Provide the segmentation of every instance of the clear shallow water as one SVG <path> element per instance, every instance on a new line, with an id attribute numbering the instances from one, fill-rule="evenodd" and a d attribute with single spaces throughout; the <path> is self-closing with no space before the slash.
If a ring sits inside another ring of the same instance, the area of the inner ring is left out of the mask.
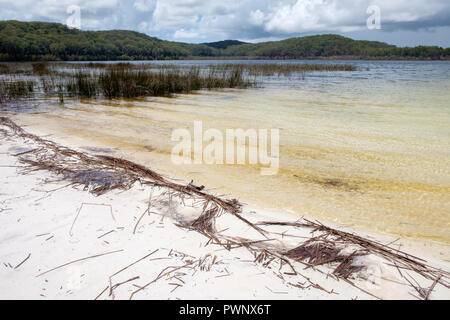
<path id="1" fill-rule="evenodd" d="M 171 176 L 206 185 L 221 193 L 229 194 L 258 207 L 289 212 L 294 216 L 308 216 L 395 234 L 450 242 L 450 62 L 441 62 L 301 61 L 296 63 L 347 63 L 357 65 L 358 72 L 316 72 L 301 76 L 264 78 L 261 88 L 238 90 L 207 91 L 192 95 L 181 95 L 174 98 L 156 98 L 106 101 L 100 100 L 66 102 L 65 106 L 59 106 L 56 100 L 38 101 L 26 112 L 18 113 L 16 118 L 21 122 L 70 141 L 74 145 L 112 148 L 115 153 L 151 166 Z M 174 166 L 170 160 L 170 153 L 174 143 L 170 142 L 172 128 L 193 128 L 193 120 L 202 120 L 205 128 L 216 128 L 225 132 L 225 128 L 280 128 L 280 170 L 276 176 L 260 176 L 259 167 L 247 165 L 204 165 Z M 157 64 L 203 65 L 215 63 L 268 63 L 264 61 L 164 61 Z M 281 61 L 269 63 L 294 63 Z"/>

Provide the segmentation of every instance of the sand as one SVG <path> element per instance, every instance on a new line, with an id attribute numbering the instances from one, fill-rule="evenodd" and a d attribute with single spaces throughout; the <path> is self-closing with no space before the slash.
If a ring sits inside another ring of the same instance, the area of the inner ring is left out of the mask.
<path id="1" fill-rule="evenodd" d="M 294 266 L 301 275 L 292 276 L 275 261 L 266 266 L 255 261 L 255 256 L 244 247 L 228 251 L 221 246 L 211 244 L 210 239 L 196 232 L 177 226 L 178 221 L 195 216 L 196 208 L 181 204 L 177 199 L 168 199 L 162 190 L 136 184 L 129 191 L 113 191 L 98 197 L 80 188 L 67 187 L 66 182 L 57 182 L 54 175 L 43 171 L 21 174 L 20 164 L 14 155 L 31 149 L 22 139 L 2 138 L 0 133 L 0 275 L 0 299 L 307 299 L 417 299 L 418 293 L 400 278 L 397 270 L 378 257 L 369 255 L 359 261 L 367 267 L 355 281 L 357 288 L 329 274 L 331 269 L 324 267 L 306 269 L 300 264 Z M 402 239 L 384 234 L 370 234 L 340 226 L 331 226 L 348 231 L 355 232 L 383 243 L 395 242 L 396 247 L 427 260 L 430 265 L 449 271 L 449 246 L 422 240 Z M 257 239 L 262 238 L 256 231 L 231 215 L 223 215 L 218 219 L 216 228 L 229 236 Z M 251 221 L 277 221 L 289 216 L 282 212 L 270 212 L 245 205 L 242 216 Z M 295 235 L 291 230 L 277 242 L 280 247 L 292 248 L 310 236 L 307 231 L 297 230 Z M 450 299 L 450 290 L 438 283 L 428 299 Z M 416 278 L 422 287 L 429 288 L 433 281 Z M 150 213 L 143 215 L 150 198 L 152 202 Z M 287 228 L 279 227 L 281 234 Z"/>

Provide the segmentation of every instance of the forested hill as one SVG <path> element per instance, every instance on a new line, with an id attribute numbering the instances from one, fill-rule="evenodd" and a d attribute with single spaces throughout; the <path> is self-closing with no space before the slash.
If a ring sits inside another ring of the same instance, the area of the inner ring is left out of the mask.
<path id="1" fill-rule="evenodd" d="M 401 48 L 381 42 L 354 40 L 336 35 L 320 35 L 253 44 L 233 40 L 229 40 L 203 44 L 193 44 L 165 41 L 136 32 L 119 30 L 105 31 L 82 31 L 69 28 L 63 24 L 38 22 L 0 21 L 0 61 L 73 60 L 139 60 L 200 58 L 229 57 L 285 59 L 318 58 L 333 58 L 340 57 L 368 59 L 450 59 L 450 48 L 430 47 Z"/>
<path id="2" fill-rule="evenodd" d="M 212 42 L 208 43 L 204 43 L 205 45 L 218 49 L 227 49 L 228 47 L 238 45 L 245 44 L 247 43 L 236 40 L 224 40 L 222 41 Z"/>

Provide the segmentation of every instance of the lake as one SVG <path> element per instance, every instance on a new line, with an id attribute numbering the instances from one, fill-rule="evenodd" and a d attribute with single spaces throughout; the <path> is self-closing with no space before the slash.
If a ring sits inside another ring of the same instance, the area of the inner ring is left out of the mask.
<path id="1" fill-rule="evenodd" d="M 68 100 L 61 106 L 56 96 L 35 100 L 20 108 L 12 107 L 7 109 L 16 113 L 15 119 L 42 133 L 48 133 L 75 146 L 106 151 L 149 166 L 169 176 L 205 185 L 214 192 L 235 197 L 253 206 L 298 217 L 304 216 L 375 231 L 450 243 L 450 62 L 342 61 L 168 61 L 148 62 L 157 64 L 200 65 L 227 63 L 310 63 L 351 64 L 357 66 L 357 71 L 316 72 L 286 77 L 262 77 L 257 88 L 202 91 L 188 95 L 177 95 L 172 98 L 153 97 L 129 100 Z M 257 165 L 176 165 L 171 162 L 170 154 L 175 143 L 171 141 L 172 130 L 179 128 L 192 129 L 195 120 L 202 120 L 204 128 L 215 128 L 223 132 L 228 128 L 280 129 L 280 167 L 277 175 L 262 176 Z"/>

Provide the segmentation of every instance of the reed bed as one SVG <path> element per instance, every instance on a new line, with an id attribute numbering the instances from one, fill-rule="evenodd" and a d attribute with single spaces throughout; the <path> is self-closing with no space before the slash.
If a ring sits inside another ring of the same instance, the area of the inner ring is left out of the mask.
<path id="1" fill-rule="evenodd" d="M 258 86 L 262 77 L 273 76 L 290 76 L 294 74 L 304 76 L 307 72 L 320 71 L 332 72 L 339 71 L 352 71 L 356 70 L 355 66 L 343 64 L 213 64 L 202 66 L 192 66 L 169 64 L 160 64 L 144 63 L 140 64 L 126 63 L 74 63 L 60 62 L 56 63 L 39 62 L 33 63 L 0 64 L 0 73 L 22 76 L 28 80 L 3 81 L 0 85 L 0 101 L 4 102 L 23 97 L 30 97 L 32 93 L 42 93 L 49 95 L 58 96 L 61 103 L 67 98 L 131 98 L 151 96 L 164 96 L 168 97 L 178 93 L 188 94 L 200 90 L 208 90 L 230 88 L 239 88 L 243 89 Z M 37 86 L 41 90 L 34 90 Z"/>
<path id="2" fill-rule="evenodd" d="M 8 74 L 10 73 L 10 69 L 8 65 L 6 64 L 0 64 L 0 74 Z"/>
<path id="3" fill-rule="evenodd" d="M 35 82 L 31 81 L 24 80 L 2 79 L 0 82 L 0 103 L 2 103 L 20 99 L 21 98 L 29 98 L 34 91 Z"/>
<path id="4" fill-rule="evenodd" d="M 53 65 L 47 62 L 33 63 L 22 63 L 16 62 L 18 63 L 0 63 L 0 74 L 3 75 L 12 75 L 31 76 L 35 75 L 36 77 L 42 71 L 44 67 L 43 66 L 45 65 L 49 67 Z M 37 65 L 42 65 L 42 68 L 41 66 Z"/>
<path id="5" fill-rule="evenodd" d="M 253 76 L 290 76 L 296 73 L 304 74 L 308 72 L 314 72 L 323 71 L 327 72 L 346 71 L 356 71 L 357 69 L 355 66 L 346 64 L 294 64 L 290 63 L 288 64 L 230 64 L 220 65 L 214 66 L 214 68 L 225 69 L 225 70 L 233 67 L 239 67 L 243 69 L 248 75 Z"/>
<path id="6" fill-rule="evenodd" d="M 207 69 L 222 71 L 231 71 L 235 69 L 240 69 L 248 75 L 267 76 L 287 76 L 299 72 L 309 72 L 324 71 L 328 72 L 345 71 L 357 71 L 357 69 L 354 65 L 346 64 L 305 64 L 293 63 L 279 64 L 273 63 L 249 64 L 230 64 L 213 64 L 205 65 L 204 68 Z M 144 63 L 140 64 L 126 63 L 117 63 L 113 64 L 105 63 L 79 63 L 75 64 L 69 63 L 58 63 L 59 67 L 64 68 L 112 70 L 122 69 L 133 70 L 155 70 L 164 69 L 181 70 L 189 68 L 191 67 L 187 66 L 173 64 L 160 64 Z"/>
<path id="7" fill-rule="evenodd" d="M 32 73 L 40 76 L 51 73 L 51 70 L 49 69 L 50 65 L 48 62 L 39 62 L 35 63 L 32 63 Z"/>
<path id="8" fill-rule="evenodd" d="M 227 88 L 245 88 L 255 85 L 252 81 L 245 79 L 241 70 L 237 68 L 230 71 L 220 73 L 216 72 L 203 73 L 199 68 L 192 67 L 185 71 L 165 69 L 154 72 L 146 70 L 137 70 L 125 68 L 121 66 L 117 68 L 111 68 L 101 72 L 99 74 L 78 72 L 66 81 L 64 87 L 67 94 L 71 96 L 80 97 L 102 97 L 110 99 L 113 98 L 129 98 L 149 96 L 170 96 L 177 93 L 190 93 L 194 91 L 204 89 Z"/>
<path id="9" fill-rule="evenodd" d="M 60 68 L 61 64 L 49 65 L 45 63 L 37 63 L 32 65 L 26 74 L 33 73 L 37 78 L 42 92 L 49 95 L 58 95 L 62 102 L 65 97 L 86 98 L 132 98 L 150 96 L 169 96 L 179 93 L 191 93 L 198 90 L 206 89 L 239 88 L 243 89 L 257 85 L 250 79 L 246 78 L 241 66 L 219 71 L 214 69 L 203 70 L 197 67 L 186 67 L 161 66 L 149 68 L 145 66 L 126 64 L 95 64 L 91 66 L 87 64 L 63 64 L 64 68 Z"/>

